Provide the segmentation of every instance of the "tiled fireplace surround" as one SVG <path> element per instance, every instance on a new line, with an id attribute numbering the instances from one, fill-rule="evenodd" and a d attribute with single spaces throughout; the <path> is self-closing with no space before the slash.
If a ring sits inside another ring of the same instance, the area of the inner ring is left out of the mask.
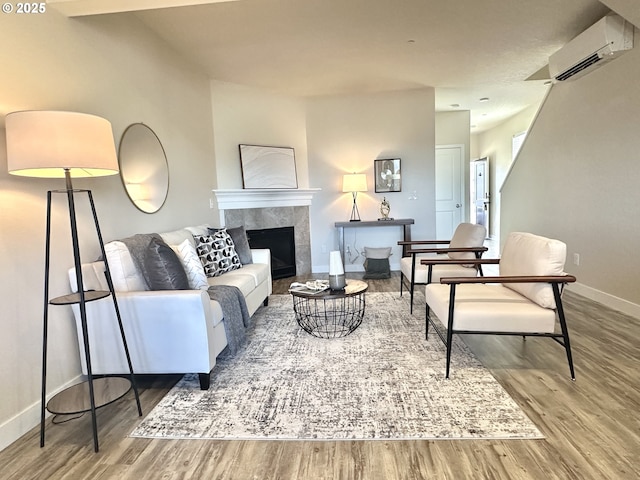
<path id="1" fill-rule="evenodd" d="M 242 225 L 248 230 L 273 228 L 290 226 L 294 226 L 294 235 L 297 275 L 311 274 L 311 254 L 309 209 L 313 195 L 320 189 L 278 189 L 260 190 L 231 189 L 227 190 L 213 190 L 214 200 L 220 216 L 219 223 L 230 228 Z"/>

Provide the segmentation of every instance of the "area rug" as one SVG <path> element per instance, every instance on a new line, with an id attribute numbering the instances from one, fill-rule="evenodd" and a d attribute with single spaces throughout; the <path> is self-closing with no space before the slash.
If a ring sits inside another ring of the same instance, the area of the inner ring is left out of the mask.
<path id="1" fill-rule="evenodd" d="M 445 348 L 435 334 L 424 341 L 424 311 L 418 307 L 409 315 L 408 295 L 401 297 L 398 292 L 385 293 L 367 293 L 364 322 L 350 335 L 342 338 L 324 339 L 313 337 L 301 329 L 295 321 L 291 298 L 287 295 L 272 295 L 268 307 L 262 307 L 256 312 L 247 343 L 233 358 L 218 360 L 208 392 L 200 390 L 197 375 L 186 374 L 133 431 L 132 437 L 180 439 L 311 439 L 317 440 L 390 439 L 479 439 L 543 438 L 540 432 L 508 394 L 479 362 L 460 339 L 456 338 L 452 356 L 452 372 L 449 379 L 444 378 Z"/>

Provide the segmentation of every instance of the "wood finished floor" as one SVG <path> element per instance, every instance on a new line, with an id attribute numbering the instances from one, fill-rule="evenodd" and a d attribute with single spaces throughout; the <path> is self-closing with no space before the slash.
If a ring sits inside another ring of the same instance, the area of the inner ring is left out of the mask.
<path id="1" fill-rule="evenodd" d="M 564 479 L 640 479 L 640 374 L 638 369 L 640 328 L 639 321 L 567 292 L 565 301 L 576 368 L 577 382 L 571 382 L 563 348 L 548 339 L 478 336 L 465 338 L 467 344 L 545 435 L 545 440 L 380 441 L 233 441 L 136 439 L 126 437 L 139 421 L 131 394 L 98 413 L 100 453 L 94 454 L 89 415 L 57 426 L 48 422 L 46 446 L 39 449 L 39 428 L 34 429 L 0 453 L 0 478 L 5 479 L 261 479 Z M 142 406 L 146 414 L 178 380 L 177 375 L 140 378 Z M 370 282 L 370 291 L 398 291 L 399 279 L 395 275 L 391 280 Z M 284 293 L 292 278 L 274 282 L 274 293 Z M 423 296 L 415 303 L 422 309 Z"/>

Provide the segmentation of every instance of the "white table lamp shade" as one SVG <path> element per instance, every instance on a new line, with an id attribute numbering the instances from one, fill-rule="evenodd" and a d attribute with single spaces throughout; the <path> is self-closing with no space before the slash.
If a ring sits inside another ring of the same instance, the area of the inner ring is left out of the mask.
<path id="1" fill-rule="evenodd" d="M 113 175 L 119 171 L 114 139 L 110 122 L 100 117 L 83 113 L 56 111 L 23 111 L 11 113 L 6 116 L 6 131 L 8 170 L 12 175 L 52 178 L 64 178 L 67 169 L 72 177 L 87 177 Z"/>
<path id="2" fill-rule="evenodd" d="M 366 174 L 357 174 L 345 174 L 343 177 L 343 192 L 367 192 L 367 183 Z"/>

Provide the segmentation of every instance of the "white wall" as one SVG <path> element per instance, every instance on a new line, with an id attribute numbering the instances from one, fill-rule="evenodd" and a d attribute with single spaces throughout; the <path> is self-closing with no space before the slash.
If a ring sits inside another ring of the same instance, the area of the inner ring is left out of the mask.
<path id="1" fill-rule="evenodd" d="M 298 188 L 309 188 L 307 155 L 305 109 L 304 100 L 270 93 L 239 85 L 226 83 L 213 80 L 211 84 L 211 90 L 217 172 L 216 188 L 243 188 L 239 149 L 239 144 L 244 144 L 293 147 L 295 152 Z"/>
<path id="2" fill-rule="evenodd" d="M 489 157 L 490 185 L 490 237 L 500 239 L 500 209 L 501 197 L 500 190 L 512 162 L 512 139 L 514 135 L 528 130 L 540 106 L 534 105 L 527 108 L 490 130 L 474 135 L 473 152 L 473 159 Z"/>
<path id="3" fill-rule="evenodd" d="M 640 257 L 637 246 L 640 235 L 640 168 L 640 136 L 638 132 L 640 120 L 640 49 L 636 47 L 621 57 L 577 80 L 558 84 L 553 87 L 504 186 L 502 194 L 502 232 L 524 230 L 560 239 L 568 244 L 567 272 L 577 275 L 580 292 L 640 317 Z M 580 254 L 580 266 L 573 265 L 573 253 Z"/>
<path id="4" fill-rule="evenodd" d="M 469 213 L 470 194 L 469 190 L 470 180 L 470 158 L 471 146 L 470 123 L 470 111 L 466 110 L 465 111 L 447 112 L 438 112 L 435 116 L 435 135 L 436 145 L 464 145 L 464 156 L 463 160 L 464 166 L 464 200 L 465 212 L 463 221 L 469 221 L 470 211 Z"/>
<path id="5" fill-rule="evenodd" d="M 434 92 L 432 88 L 410 91 L 348 96 L 339 96 L 310 99 L 307 104 L 307 131 L 309 158 L 309 176 L 312 187 L 319 187 L 323 190 L 315 196 L 310 212 L 312 221 L 311 230 L 313 272 L 328 272 L 328 252 L 338 248 L 337 231 L 334 226 L 336 221 L 349 221 L 352 203 L 351 194 L 342 192 L 342 175 L 355 172 L 367 174 L 369 191 L 358 195 L 358 206 L 362 220 L 375 220 L 380 217 L 379 206 L 385 196 L 391 205 L 390 216 L 396 218 L 415 218 L 415 224 L 412 228 L 413 238 L 431 238 L 435 233 L 435 200 L 434 185 L 435 143 Z M 349 229 L 345 230 L 345 243 L 363 253 L 363 247 L 394 246 L 391 267 L 398 270 L 401 250 L 396 245 L 401 238 L 400 227 Z M 401 158 L 402 191 L 393 193 L 375 193 L 373 178 L 374 160 L 381 158 Z M 347 260 L 347 270 L 362 270 L 363 256 Z M 410 200 L 409 196 L 415 190 L 418 196 L 418 200 Z"/>
<path id="6" fill-rule="evenodd" d="M 92 188 L 105 241 L 139 232 L 161 231 L 212 220 L 208 201 L 215 178 L 209 79 L 186 63 L 133 16 L 104 16 L 85 19 L 67 19 L 52 9 L 41 15 L 0 15 L 0 41 L 5 47 L 0 50 L 0 226 L 0 301 L 2 307 L 0 345 L 0 449 L 39 422 L 42 327 L 42 305 L 46 190 L 64 188 L 63 181 L 15 177 L 7 174 L 4 123 L 4 115 L 13 111 L 29 109 L 50 109 L 80 111 L 100 115 L 112 122 L 116 143 L 129 123 L 143 122 L 155 130 L 166 151 L 170 172 L 170 191 L 163 209 L 155 215 L 143 214 L 130 203 L 117 176 L 74 182 L 76 188 Z M 50 308 L 50 349 L 49 392 L 78 379 L 80 372 L 73 320 L 69 307 Z M 55 201 L 50 292 L 52 297 L 68 292 L 66 269 L 73 264 L 65 199 Z M 98 250 L 92 220 L 82 198 L 78 202 L 83 261 L 96 259 Z"/>

